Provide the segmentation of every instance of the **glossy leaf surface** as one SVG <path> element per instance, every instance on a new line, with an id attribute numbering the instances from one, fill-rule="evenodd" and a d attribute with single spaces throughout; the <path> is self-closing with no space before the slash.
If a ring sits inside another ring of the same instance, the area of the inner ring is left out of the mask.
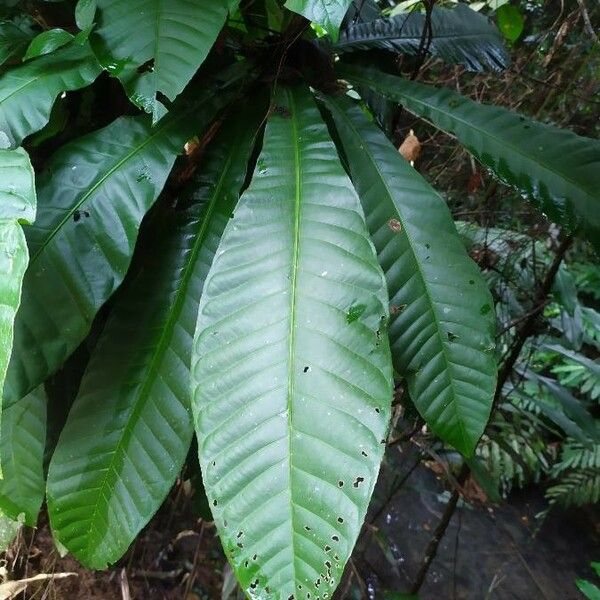
<path id="1" fill-rule="evenodd" d="M 472 10 L 463 4 L 458 4 L 453 10 L 435 7 L 432 14 L 432 38 L 429 47 L 429 53 L 453 64 L 460 64 L 473 71 L 480 71 L 486 68 L 497 70 L 505 68 L 510 62 L 499 31 L 488 18 Z M 358 22 L 342 31 L 336 49 L 341 52 L 378 48 L 402 53 L 415 54 L 419 52 L 423 30 L 426 24 L 425 14 L 415 11 L 389 18 L 382 18 L 364 22 Z"/>
<path id="2" fill-rule="evenodd" d="M 97 312 L 119 285 L 127 272 L 136 241 L 141 220 L 160 192 L 176 158 L 189 138 L 203 129 L 230 94 L 224 89 L 217 93 L 209 89 L 192 103 L 175 112 L 153 129 L 147 116 L 120 118 L 107 127 L 67 144 L 52 157 L 38 181 L 39 213 L 35 227 L 30 228 L 27 239 L 31 254 L 31 263 L 25 277 L 23 299 L 15 327 L 15 350 L 8 378 L 9 385 L 5 391 L 10 402 L 18 399 L 54 373 L 85 337 Z"/>
<path id="3" fill-rule="evenodd" d="M 288 0 L 284 3 L 286 8 L 302 15 L 309 20 L 315 22 L 325 29 L 334 41 L 338 39 L 339 31 L 340 26 L 353 0 Z"/>
<path id="4" fill-rule="evenodd" d="M 157 94 L 162 94 L 172 101 L 180 94 L 208 54 L 227 18 L 229 1 L 223 0 L 98 0 L 97 31 L 106 48 L 107 58 L 102 60 L 109 71 L 120 78 L 133 102 L 146 111 L 152 113 L 155 121 L 163 116 L 167 110 Z"/>
<path id="5" fill-rule="evenodd" d="M 411 398 L 431 429 L 466 455 L 471 454 L 488 421 L 496 382 L 496 365 L 493 357 L 495 320 L 491 295 L 475 263 L 470 259 L 454 226 L 451 215 L 443 199 L 399 153 L 377 127 L 369 121 L 360 108 L 346 98 L 328 97 L 327 104 L 333 115 L 355 185 L 359 193 L 367 218 L 367 224 L 378 253 L 379 260 L 386 276 L 391 304 L 389 333 L 395 367 L 406 378 Z"/>
<path id="6" fill-rule="evenodd" d="M 519 189 L 526 197 L 531 198 L 550 219 L 573 230 L 581 228 L 599 251 L 600 244 L 600 141 L 579 136 L 571 132 L 540 123 L 503 108 L 474 102 L 448 89 L 436 88 L 379 72 L 344 66 L 340 71 L 343 77 L 362 85 L 367 85 L 405 105 L 408 110 L 430 121 L 439 128 L 453 135 L 484 165 L 490 169 L 503 182 Z"/>
<path id="7" fill-rule="evenodd" d="M 53 531 L 60 541 L 83 563 L 92 568 L 103 568 L 119 559 L 160 506 L 178 474 L 188 452 L 192 434 L 189 395 L 189 370 L 192 343 L 202 288 L 221 234 L 237 201 L 246 173 L 246 164 L 256 127 L 241 119 L 222 135 L 196 180 L 198 186 L 188 206 L 155 220 L 140 248 L 143 265 L 135 278 L 125 283 L 125 288 L 117 297 L 113 311 L 95 350 L 51 463 L 48 485 L 48 502 Z"/>
<path id="8" fill-rule="evenodd" d="M 89 46 L 90 45 L 73 45 L 49 55 L 32 60 L 18 67 L 12 68 L 0 76 L 0 132 L 6 135 L 12 145 L 17 146 L 27 136 L 41 129 L 48 123 L 55 100 L 62 92 L 79 89 L 92 83 L 100 73 L 101 69 Z"/>
<path id="9" fill-rule="evenodd" d="M 224 548 L 245 592 L 252 598 L 286 599 L 332 595 L 361 528 L 384 450 L 392 391 L 392 371 L 386 333 L 387 303 L 384 278 L 369 239 L 359 201 L 343 169 L 315 103 L 306 89 L 282 89 L 277 93 L 254 176 L 227 227 L 208 276 L 201 302 L 192 358 L 193 409 L 204 482 Z"/>

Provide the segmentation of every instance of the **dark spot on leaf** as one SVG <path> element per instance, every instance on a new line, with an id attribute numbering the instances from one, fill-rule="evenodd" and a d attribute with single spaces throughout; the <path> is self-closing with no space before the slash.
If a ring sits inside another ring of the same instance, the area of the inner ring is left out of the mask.
<path id="1" fill-rule="evenodd" d="M 382 410 L 378 407 L 376 407 L 375 410 L 376 413 L 380 413 L 381 411 Z"/>
<path id="2" fill-rule="evenodd" d="M 453 342 L 457 340 L 460 337 L 452 332 L 447 332 L 447 337 L 449 342 Z"/>
<path id="3" fill-rule="evenodd" d="M 426 243 L 425 245 L 426 249 L 430 249 L 430 247 L 431 247 L 429 243 Z"/>
<path id="4" fill-rule="evenodd" d="M 364 483 L 364 478 L 362 477 L 357 477 L 353 485 L 356 488 L 358 488 L 363 481 Z"/>
<path id="5" fill-rule="evenodd" d="M 325 565 L 329 570 L 331 567 L 331 562 L 329 561 L 325 561 Z"/>
<path id="6" fill-rule="evenodd" d="M 346 319 L 349 324 L 359 319 L 360 317 L 365 311 L 367 307 L 363 304 L 358 304 L 350 307 L 347 312 Z"/>
<path id="7" fill-rule="evenodd" d="M 470 285 L 474 285 L 475 284 L 475 280 L 471 279 L 470 278 L 469 283 Z"/>
<path id="8" fill-rule="evenodd" d="M 311 528 L 307 525 L 305 525 L 304 528 L 307 531 L 311 531 Z"/>
<path id="9" fill-rule="evenodd" d="M 327 552 L 331 550 L 331 548 L 329 545 L 325 545 L 324 549 L 326 553 Z"/>
<path id="10" fill-rule="evenodd" d="M 368 457 L 368 455 L 365 451 L 361 451 L 361 453 L 364 457 Z"/>
<path id="11" fill-rule="evenodd" d="M 217 506 L 218 503 L 216 499 L 214 500 L 213 501 L 213 506 Z"/>
<path id="12" fill-rule="evenodd" d="M 237 545 L 237 547 L 241 549 L 243 548 L 243 544 L 240 542 L 238 542 Z"/>
<path id="13" fill-rule="evenodd" d="M 333 541 L 339 542 L 339 537 L 337 535 L 333 535 L 332 538 Z"/>
<path id="14" fill-rule="evenodd" d="M 337 520 L 339 523 L 343 523 L 344 521 L 345 520 L 341 517 L 338 517 Z"/>
<path id="15" fill-rule="evenodd" d="M 257 554 L 254 554 L 252 558 L 252 560 L 256 561 L 257 559 Z"/>
<path id="16" fill-rule="evenodd" d="M 81 218 L 81 213 L 79 210 L 75 210 L 73 214 L 73 221 L 75 222 L 79 222 Z"/>
<path id="17" fill-rule="evenodd" d="M 305 366 L 303 369 L 304 374 L 305 373 L 308 373 L 310 371 L 310 367 L 309 366 Z"/>
<path id="18" fill-rule="evenodd" d="M 393 232 L 398 233 L 402 231 L 402 227 L 401 222 L 397 219 L 391 219 L 387 222 L 389 227 Z"/>
<path id="19" fill-rule="evenodd" d="M 284 118 L 289 118 L 291 117 L 291 113 L 287 107 L 281 106 L 275 106 L 273 110 L 274 113 Z"/>
<path id="20" fill-rule="evenodd" d="M 486 304 L 481 307 L 480 312 L 481 315 L 485 315 L 489 313 L 491 310 L 491 306 L 488 304 Z"/>
<path id="21" fill-rule="evenodd" d="M 344 483 L 342 480 L 339 480 L 338 483 L 338 485 L 340 488 L 343 487 Z"/>
<path id="22" fill-rule="evenodd" d="M 237 537 L 238 539 L 243 536 L 243 532 L 241 530 L 237 535 Z"/>

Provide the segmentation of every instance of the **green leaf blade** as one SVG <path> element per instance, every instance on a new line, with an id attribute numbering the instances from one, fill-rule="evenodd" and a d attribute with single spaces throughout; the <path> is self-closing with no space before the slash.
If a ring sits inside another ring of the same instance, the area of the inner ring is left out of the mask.
<path id="1" fill-rule="evenodd" d="M 60 48 L 70 43 L 75 38 L 72 34 L 60 28 L 55 28 L 41 33 L 34 38 L 29 45 L 23 58 L 24 62 L 33 58 L 51 53 Z"/>
<path id="2" fill-rule="evenodd" d="M 199 0 L 110 0 L 98 0 L 98 35 L 107 49 L 109 68 L 123 83 L 132 101 L 144 110 L 152 113 L 155 122 L 165 114 L 166 109 L 156 95 L 160 92 L 172 101 L 179 95 L 207 56 L 225 22 L 228 12 L 228 2 L 224 0 L 213 0 L 206 2 Z"/>
<path id="3" fill-rule="evenodd" d="M 596 248 L 600 249 L 600 141 L 582 137 L 571 132 L 542 124 L 503 108 L 476 103 L 450 90 L 436 88 L 372 70 L 344 66 L 339 72 L 342 76 L 356 83 L 369 86 L 388 97 L 404 104 L 409 111 L 430 121 L 443 131 L 453 134 L 481 163 L 487 167 L 503 182 L 518 189 L 528 198 L 532 199 L 550 219 L 572 230 L 582 229 Z"/>
<path id="4" fill-rule="evenodd" d="M 292 11 L 302 15 L 309 20 L 318 24 L 324 28 L 334 41 L 337 41 L 339 33 L 340 26 L 353 0 L 286 0 L 285 7 Z"/>
<path id="5" fill-rule="evenodd" d="M 18 146 L 25 137 L 41 129 L 48 123 L 55 100 L 62 92 L 76 90 L 91 84 L 100 73 L 101 69 L 88 44 L 74 45 L 47 56 L 41 57 L 8 71 L 0 76 L 0 129 L 9 139 L 11 146 Z"/>
<path id="6" fill-rule="evenodd" d="M 244 194 L 224 234 L 206 284 L 200 307 L 192 358 L 192 402 L 204 483 L 225 551 L 244 589 L 250 596 L 284 599 L 333 593 L 360 530 L 377 475 L 385 441 L 391 403 L 391 363 L 384 329 L 388 311 L 384 280 L 367 233 L 360 204 L 344 171 L 314 103 L 306 90 L 280 90 L 274 101 L 278 108 L 268 120 L 265 141 L 251 185 Z"/>
<path id="7" fill-rule="evenodd" d="M 216 95 L 209 90 L 181 109 L 174 112 L 154 129 L 146 116 L 121 118 L 105 128 L 67 144 L 53 156 L 38 181 L 39 211 L 38 220 L 28 233 L 31 263 L 24 280 L 23 301 L 17 319 L 15 331 L 15 351 L 9 372 L 5 393 L 9 401 L 17 400 L 57 370 L 87 335 L 96 313 L 121 283 L 127 271 L 136 241 L 140 222 L 161 191 L 177 155 L 182 152 L 184 143 L 206 126 L 224 102 L 231 97 L 231 92 L 223 89 Z"/>
<path id="8" fill-rule="evenodd" d="M 246 172 L 246 164 L 254 132 L 249 122 L 240 120 L 221 136 L 198 180 L 199 185 L 188 208 L 160 218 L 147 234 L 144 267 L 119 296 L 93 356 L 51 462 L 48 481 L 49 514 L 55 535 L 78 559 L 91 568 L 104 568 L 118 560 L 159 507 L 178 474 L 188 452 L 193 430 L 189 402 L 189 368 L 195 320 L 204 282 L 219 238 L 236 203 Z M 98 430 L 100 438 L 89 434 Z"/>
<path id="9" fill-rule="evenodd" d="M 397 151 L 378 128 L 370 122 L 358 107 L 345 98 L 326 98 L 349 162 L 351 173 L 367 216 L 367 224 L 378 253 L 380 263 L 386 276 L 391 303 L 389 333 L 395 367 L 407 380 L 410 396 L 432 430 L 466 455 L 471 455 L 489 417 L 496 381 L 496 366 L 493 358 L 494 338 L 493 300 L 479 270 L 469 257 L 455 228 L 449 211 L 442 199 Z"/>
<path id="10" fill-rule="evenodd" d="M 24 520 L 30 527 L 36 525 L 38 515 L 45 493 L 45 483 L 43 465 L 46 437 L 46 396 L 42 385 L 17 403 L 3 411 L 2 420 L 2 432 L 0 438 L 0 458 L 4 477 L 0 482 L 0 512 L 15 520 L 19 520 L 19 515 L 24 515 Z"/>
<path id="11" fill-rule="evenodd" d="M 435 6 L 432 15 L 432 38 L 429 47 L 430 53 L 452 64 L 460 64 L 472 71 L 481 71 L 485 69 L 500 70 L 506 68 L 510 61 L 498 29 L 485 17 L 463 4 L 458 4 L 453 10 Z M 389 18 L 381 18 L 366 22 L 359 22 L 350 26 L 341 33 L 336 49 L 342 52 L 379 48 L 396 52 L 415 54 L 419 52 L 423 29 L 426 25 L 424 13 L 411 12 Z"/>

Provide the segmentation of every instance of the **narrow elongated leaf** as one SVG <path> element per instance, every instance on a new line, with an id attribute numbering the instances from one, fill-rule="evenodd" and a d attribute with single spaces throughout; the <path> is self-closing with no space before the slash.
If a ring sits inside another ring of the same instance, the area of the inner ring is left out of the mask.
<path id="1" fill-rule="evenodd" d="M 0 482 L 0 512 L 18 522 L 20 516 L 24 515 L 24 520 L 29 526 L 34 526 L 45 494 L 45 484 L 43 468 L 43 462 L 46 438 L 46 396 L 42 385 L 19 402 L 4 410 L 2 418 L 2 431 L 0 439 L 0 454 L 4 478 Z"/>
<path id="2" fill-rule="evenodd" d="M 386 332 L 387 304 L 384 279 L 367 233 L 362 210 L 308 90 L 279 90 L 253 178 L 227 227 L 208 276 L 200 307 L 192 360 L 193 409 L 204 482 L 223 545 L 240 582 L 250 597 L 282 600 L 329 595 L 338 583 L 361 526 L 377 476 L 383 450 L 390 411 L 392 371 Z"/>
<path id="3" fill-rule="evenodd" d="M 24 274 L 28 263 L 29 255 L 21 223 L 31 223 L 36 217 L 36 198 L 33 169 L 27 154 L 23 149 L 11 150 L 2 149 L 0 153 L 0 391 L 3 387 L 13 347 L 14 327 L 15 316 L 21 300 L 21 290 Z M 2 406 L 0 401 L 0 415 Z"/>
<path id="4" fill-rule="evenodd" d="M 136 241 L 140 222 L 161 191 L 175 159 L 188 139 L 204 127 L 215 114 L 219 106 L 231 96 L 231 91 L 210 89 L 186 107 L 176 111 L 154 129 L 146 116 L 120 118 L 107 127 L 68 144 L 55 154 L 40 177 L 38 186 L 39 214 L 35 227 L 30 228 L 27 239 L 31 254 L 31 262 L 24 281 L 23 301 L 15 324 L 15 349 L 5 391 L 9 401 L 17 400 L 55 372 L 85 337 L 98 310 L 121 283 L 128 268 Z"/>
<path id="5" fill-rule="evenodd" d="M 0 136 L 3 132 L 9 139 L 12 145 L 17 146 L 27 136 L 43 128 L 48 122 L 54 102 L 61 92 L 79 89 L 92 83 L 100 73 L 101 69 L 89 46 L 88 44 L 71 46 L 44 57 L 39 58 L 8 71 L 0 76 Z"/>
<path id="6" fill-rule="evenodd" d="M 318 24 L 324 28 L 335 42 L 338 38 L 340 26 L 353 0 L 288 0 L 284 3 L 286 8 L 302 15 L 309 20 Z"/>
<path id="7" fill-rule="evenodd" d="M 455 9 L 434 8 L 431 21 L 432 35 L 428 50 L 433 55 L 453 64 L 460 64 L 473 71 L 480 71 L 486 68 L 497 70 L 505 68 L 509 62 L 509 57 L 504 46 L 501 34 L 495 26 L 487 17 L 472 10 L 464 4 L 458 4 Z M 423 30 L 426 25 L 425 14 L 415 11 L 389 18 L 383 18 L 352 25 L 342 32 L 336 50 L 342 52 L 378 48 L 402 53 L 417 54 L 420 48 Z"/>
<path id="8" fill-rule="evenodd" d="M 371 235 L 377 249 L 380 263 L 386 275 L 391 305 L 389 333 L 395 367 L 406 378 L 411 398 L 433 431 L 467 455 L 471 454 L 486 425 L 490 413 L 496 379 L 496 367 L 492 352 L 494 345 L 494 313 L 491 295 L 475 263 L 469 258 L 444 201 L 398 152 L 378 128 L 368 120 L 361 110 L 347 99 L 329 97 L 326 102 L 333 115 L 354 182 L 362 201 Z"/>
<path id="9" fill-rule="evenodd" d="M 198 180 L 199 184 L 191 207 L 174 213 L 150 230 L 142 269 L 119 296 L 93 356 L 51 462 L 48 480 L 48 505 L 54 535 L 84 564 L 92 568 L 103 568 L 119 559 L 161 504 L 179 472 L 188 451 L 193 431 L 189 403 L 189 374 L 191 350 L 199 302 L 205 278 L 221 235 L 236 203 L 246 174 L 246 164 L 256 127 L 240 119 L 220 139 Z"/>
<path id="10" fill-rule="evenodd" d="M 600 141 L 578 136 L 571 132 L 542 124 L 503 108 L 477 103 L 447 89 L 436 88 L 379 72 L 344 66 L 339 73 L 347 79 L 370 87 L 405 105 L 408 110 L 431 121 L 438 128 L 452 134 L 484 165 L 490 169 L 503 182 L 519 189 L 525 196 L 534 200 L 550 219 L 574 230 L 580 228 L 586 233 L 596 248 L 600 249 Z"/>
<path id="11" fill-rule="evenodd" d="M 228 0 L 98 0 L 97 33 L 102 39 L 110 56 L 107 60 L 107 68 L 122 80 L 130 97 L 140 108 L 152 113 L 156 122 L 167 111 L 156 95 L 160 92 L 172 101 L 181 93 L 209 52 L 224 24 L 228 13 Z"/>

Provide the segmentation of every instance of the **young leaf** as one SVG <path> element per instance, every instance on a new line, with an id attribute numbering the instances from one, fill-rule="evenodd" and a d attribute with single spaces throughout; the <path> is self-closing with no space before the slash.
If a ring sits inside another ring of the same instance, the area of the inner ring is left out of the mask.
<path id="1" fill-rule="evenodd" d="M 55 28 L 41 33 L 34 38 L 29 45 L 25 54 L 22 60 L 26 61 L 39 56 L 49 54 L 71 42 L 75 38 L 72 34 L 60 28 Z"/>
<path id="2" fill-rule="evenodd" d="M 21 223 L 33 223 L 36 215 L 36 197 L 34 179 L 34 172 L 27 153 L 21 148 L 14 150 L 0 149 L 0 323 L 0 391 L 3 387 L 13 347 L 14 327 L 15 316 L 21 300 L 21 291 L 24 274 L 28 263 L 29 255 Z M 3 406 L 0 402 L 0 414 Z"/>
<path id="3" fill-rule="evenodd" d="M 192 433 L 189 397 L 189 374 L 191 350 L 199 302 L 205 278 L 221 235 L 237 202 L 258 121 L 243 115 L 221 135 L 202 172 L 195 178 L 198 184 L 190 207 L 172 212 L 152 227 L 140 249 L 144 260 L 143 267 L 119 295 L 93 355 L 51 463 L 48 478 L 48 508 L 55 536 L 84 564 L 91 568 L 103 568 L 119 559 L 161 504 L 179 472 L 188 452 Z"/>
<path id="4" fill-rule="evenodd" d="M 578 136 L 571 132 L 542 124 L 503 108 L 474 102 L 448 89 L 436 88 L 372 70 L 344 66 L 339 71 L 342 77 L 359 84 L 368 86 L 406 106 L 411 112 L 429 120 L 438 128 L 454 135 L 480 162 L 493 171 L 500 180 L 519 189 L 523 194 L 537 202 L 541 209 L 550 219 L 571 229 L 582 228 L 599 251 L 600 244 L 600 141 Z"/>
<path id="5" fill-rule="evenodd" d="M 318 24 L 325 29 L 333 41 L 337 41 L 339 33 L 340 26 L 353 0 L 288 0 L 284 3 L 286 8 L 302 15 L 309 20 Z"/>
<path id="6" fill-rule="evenodd" d="M 505 4 L 499 7 L 496 13 L 499 27 L 506 39 L 514 43 L 520 36 L 524 28 L 524 20 L 519 7 L 511 4 Z"/>
<path id="7" fill-rule="evenodd" d="M 458 4 L 453 10 L 434 7 L 431 20 L 432 28 L 432 37 L 428 52 L 452 64 L 460 64 L 473 71 L 479 71 L 489 68 L 496 70 L 506 68 L 509 62 L 509 58 L 498 30 L 488 18 L 472 10 L 464 4 Z M 352 25 L 341 33 L 339 41 L 334 48 L 341 52 L 378 48 L 402 53 L 417 54 L 420 48 L 423 29 L 426 25 L 424 13 L 411 12 L 389 18 L 382 18 Z"/>
<path id="8" fill-rule="evenodd" d="M 46 438 L 46 396 L 42 385 L 17 403 L 4 410 L 2 417 L 2 430 L 0 438 L 0 458 L 4 477 L 0 482 L 0 512 L 15 520 L 19 520 L 20 515 L 24 515 L 24 521 L 31 526 L 35 526 L 45 492 L 45 485 L 43 463 Z"/>
<path id="9" fill-rule="evenodd" d="M 226 553 L 246 594 L 256 598 L 316 597 L 334 590 L 361 528 L 384 449 L 392 391 L 392 370 L 386 333 L 387 305 L 385 282 L 366 229 L 360 203 L 340 163 L 317 108 L 307 89 L 281 89 L 277 94 L 254 177 L 227 226 L 207 280 L 200 307 L 192 358 L 192 404 L 205 487 Z"/>
<path id="10" fill-rule="evenodd" d="M 35 227 L 30 228 L 27 239 L 31 254 L 31 262 L 25 278 L 23 300 L 15 328 L 15 348 L 5 390 L 9 401 L 17 400 L 57 370 L 87 334 L 97 312 L 120 284 L 127 271 L 136 241 L 140 222 L 161 191 L 177 155 L 182 151 L 185 142 L 204 127 L 214 116 L 218 108 L 231 97 L 231 91 L 224 89 L 218 91 L 209 88 L 192 103 L 176 111 L 154 129 L 146 116 L 120 118 L 107 127 L 67 144 L 52 157 L 38 181 L 39 215 Z"/>
<path id="11" fill-rule="evenodd" d="M 367 224 L 378 253 L 379 260 L 386 276 L 391 303 L 389 333 L 395 367 L 407 380 L 411 398 L 431 429 L 466 455 L 471 454 L 489 419 L 496 381 L 496 365 L 493 357 L 495 320 L 491 295 L 477 266 L 469 257 L 453 223 L 451 215 L 443 199 L 398 152 L 379 129 L 369 121 L 360 108 L 344 98 L 327 97 L 326 103 L 331 111 L 347 158 L 353 181 L 359 193 L 367 218 Z"/>
<path id="12" fill-rule="evenodd" d="M 54 102 L 61 92 L 79 89 L 92 83 L 102 70 L 88 44 L 84 45 L 74 45 L 37 59 L 10 70 L 0 76 L 0 137 L 4 132 L 13 146 L 19 145 L 25 137 L 43 128 L 48 122 Z"/>
<path id="13" fill-rule="evenodd" d="M 224 24 L 228 13 L 228 0 L 222 0 L 120 0 L 98 0 L 98 34 L 104 43 L 107 56 L 101 60 L 109 70 L 122 81 L 131 100 L 142 109 L 153 114 L 154 122 L 163 116 L 167 110 L 156 94 L 162 94 L 172 101 L 181 93 L 209 52 Z"/>

